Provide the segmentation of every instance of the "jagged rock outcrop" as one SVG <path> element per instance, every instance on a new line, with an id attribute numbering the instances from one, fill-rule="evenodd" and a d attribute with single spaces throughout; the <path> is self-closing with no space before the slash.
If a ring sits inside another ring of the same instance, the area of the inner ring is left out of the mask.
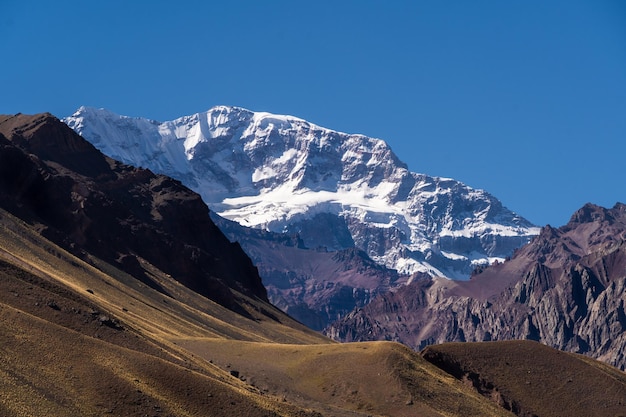
<path id="1" fill-rule="evenodd" d="M 31 116 L 18 114 L 13 116 L 0 116 L 0 206 L 21 218 L 39 226 L 44 236 L 77 254 L 84 250 L 123 269 L 155 288 L 159 287 L 142 268 L 140 262 L 152 264 L 190 288 L 230 308 L 239 308 L 231 290 L 267 301 L 266 291 L 254 265 L 237 244 L 230 243 L 210 219 L 208 208 L 197 194 L 184 187 L 179 181 L 126 165 L 108 158 L 50 113 Z"/>
<path id="2" fill-rule="evenodd" d="M 479 341 L 521 339 L 535 340 L 559 349 L 588 355 L 624 369 L 626 365 L 626 317 L 624 304 L 626 300 L 626 205 L 619 203 L 610 209 L 587 204 L 575 213 L 567 225 L 557 229 L 546 226 L 532 242 L 517 251 L 510 260 L 487 268 L 464 282 L 436 279 L 418 280 L 392 293 L 382 295 L 368 305 L 348 315 L 345 319 L 331 325 L 325 332 L 333 338 L 344 341 L 385 339 L 400 341 L 418 349 L 430 344 L 452 341 Z"/>

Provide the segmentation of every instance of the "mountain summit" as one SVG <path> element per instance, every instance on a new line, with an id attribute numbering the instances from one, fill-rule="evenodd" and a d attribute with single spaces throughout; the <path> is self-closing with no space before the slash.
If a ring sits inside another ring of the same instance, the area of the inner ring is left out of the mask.
<path id="1" fill-rule="evenodd" d="M 471 188 L 455 180 L 410 172 L 384 141 L 360 135 L 342 133 L 320 127 L 299 118 L 251 111 L 235 107 L 218 106 L 207 111 L 165 122 L 121 116 L 106 110 L 83 107 L 64 121 L 104 153 L 116 159 L 176 178 L 201 195 L 209 207 L 221 216 L 247 226 L 277 232 L 297 233 L 307 247 L 335 250 L 356 247 L 364 251 L 376 262 L 405 274 L 420 272 L 457 279 L 467 279 L 476 266 L 505 258 L 539 232 L 531 223 L 506 208 L 487 192 Z"/>

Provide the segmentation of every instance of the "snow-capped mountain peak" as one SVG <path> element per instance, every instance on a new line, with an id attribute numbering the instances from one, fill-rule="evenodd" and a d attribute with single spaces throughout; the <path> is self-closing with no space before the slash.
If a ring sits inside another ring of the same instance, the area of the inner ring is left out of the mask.
<path id="1" fill-rule="evenodd" d="M 467 278 L 475 265 L 506 257 L 540 230 L 504 207 L 499 201 L 484 191 L 473 189 L 455 180 L 410 172 L 384 141 L 360 135 L 341 133 L 315 125 L 297 117 L 250 111 L 239 107 L 218 106 L 207 111 L 165 122 L 121 116 L 106 110 L 83 107 L 64 121 L 103 152 L 116 159 L 174 177 L 200 194 L 211 209 L 222 216 L 247 226 L 282 232 L 298 232 L 308 246 L 335 249 L 356 246 L 368 253 L 375 261 L 404 273 L 420 271 L 452 278 Z"/>

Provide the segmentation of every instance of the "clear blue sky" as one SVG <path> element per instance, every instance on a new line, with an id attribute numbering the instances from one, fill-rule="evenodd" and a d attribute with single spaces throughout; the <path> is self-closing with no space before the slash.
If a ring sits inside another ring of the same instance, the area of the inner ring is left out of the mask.
<path id="1" fill-rule="evenodd" d="M 223 104 L 301 117 L 324 127 L 383 138 L 412 171 L 453 178 L 493 194 L 508 207 L 538 225 L 563 226 L 574 211 L 588 201 L 610 207 L 617 201 L 626 202 L 626 2 L 621 0 L 507 1 L 218 1 L 50 1 L 0 0 L 0 113 L 32 113 L 48 111 L 61 118 L 72 113 L 81 105 L 104 107 L 121 114 L 168 120 Z"/>

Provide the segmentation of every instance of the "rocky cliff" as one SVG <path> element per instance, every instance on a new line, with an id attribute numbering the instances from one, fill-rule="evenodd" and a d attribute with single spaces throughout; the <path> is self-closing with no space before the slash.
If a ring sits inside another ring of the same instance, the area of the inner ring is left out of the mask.
<path id="1" fill-rule="evenodd" d="M 326 332 L 335 339 L 344 341 L 385 339 L 400 341 L 418 349 L 430 344 L 452 341 L 479 341 L 521 339 L 535 340 L 559 349 L 585 354 L 626 369 L 626 316 L 624 308 L 626 297 L 626 205 L 619 203 L 609 210 L 588 203 L 573 215 L 567 225 L 557 229 L 546 225 L 532 242 L 517 251 L 510 260 L 492 266 L 473 276 L 471 280 L 463 282 L 438 279 L 418 280 L 395 292 L 382 295 L 368 305 L 350 314 L 343 320 L 330 326 Z"/>

